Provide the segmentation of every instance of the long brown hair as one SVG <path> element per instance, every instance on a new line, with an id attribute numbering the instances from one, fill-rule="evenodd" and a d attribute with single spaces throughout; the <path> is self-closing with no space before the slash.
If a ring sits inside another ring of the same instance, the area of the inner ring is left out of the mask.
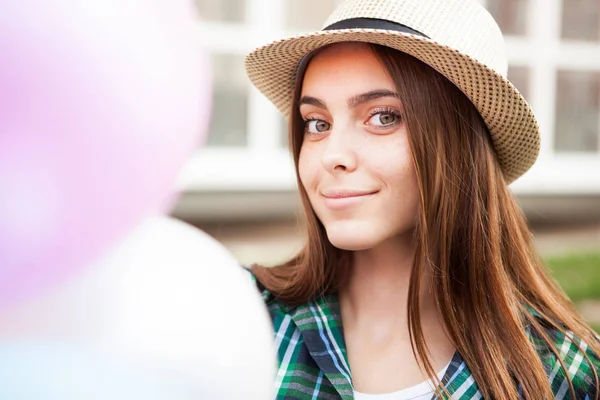
<path id="1" fill-rule="evenodd" d="M 548 326 L 570 336 L 569 331 L 587 343 L 595 354 L 600 354 L 600 346 L 592 331 L 545 269 L 534 248 L 531 234 L 521 210 L 507 185 L 494 151 L 488 129 L 477 110 L 464 94 L 449 81 L 425 64 L 404 53 L 379 45 L 369 45 L 395 82 L 403 107 L 403 118 L 409 133 L 409 139 L 420 192 L 420 213 L 415 231 L 417 250 L 411 273 L 408 301 L 409 329 L 413 351 L 428 376 L 439 383 L 429 359 L 420 319 L 419 289 L 426 270 L 431 277 L 430 284 L 448 335 L 467 364 L 485 398 L 514 399 L 519 397 L 515 381 L 521 385 L 523 396 L 528 399 L 553 398 L 552 390 L 539 356 L 527 336 L 525 326 L 542 339 L 561 364 L 569 381 L 571 396 L 575 398 L 574 389 L 564 364 L 548 332 Z M 335 248 L 328 240 L 324 228 L 313 211 L 299 178 L 297 166 L 303 140 L 304 124 L 299 113 L 298 105 L 305 66 L 299 68 L 290 121 L 290 141 L 303 208 L 307 243 L 299 254 L 284 264 L 268 268 L 254 266 L 253 270 L 259 281 L 281 301 L 294 305 L 305 303 L 325 294 L 335 293 L 343 283 L 351 258 L 351 252 Z M 595 384 L 598 389 L 598 377 L 593 367 Z M 584 351 L 587 363 L 593 364 Z"/>

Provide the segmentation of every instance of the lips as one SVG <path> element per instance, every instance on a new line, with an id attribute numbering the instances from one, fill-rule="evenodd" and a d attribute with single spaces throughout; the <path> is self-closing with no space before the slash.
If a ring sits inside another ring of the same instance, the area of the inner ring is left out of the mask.
<path id="1" fill-rule="evenodd" d="M 339 211 L 351 209 L 366 201 L 379 191 L 367 190 L 341 189 L 325 190 L 321 193 L 324 198 L 324 202 L 326 207 L 333 211 Z"/>
<path id="2" fill-rule="evenodd" d="M 328 190 L 322 192 L 323 197 L 330 199 L 338 199 L 367 196 L 374 194 L 378 191 L 374 190 L 364 190 L 342 189 L 334 189 Z"/>

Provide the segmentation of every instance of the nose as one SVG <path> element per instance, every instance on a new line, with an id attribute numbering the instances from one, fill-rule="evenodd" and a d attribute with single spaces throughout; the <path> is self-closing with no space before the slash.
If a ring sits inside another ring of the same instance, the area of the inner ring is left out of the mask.
<path id="1" fill-rule="evenodd" d="M 322 163 L 325 169 L 330 173 L 345 172 L 350 172 L 356 169 L 357 163 L 357 159 L 356 154 L 353 148 L 350 132 L 347 132 L 348 129 L 338 128 L 334 125 L 330 133 L 326 139 L 327 142 L 322 154 Z"/>

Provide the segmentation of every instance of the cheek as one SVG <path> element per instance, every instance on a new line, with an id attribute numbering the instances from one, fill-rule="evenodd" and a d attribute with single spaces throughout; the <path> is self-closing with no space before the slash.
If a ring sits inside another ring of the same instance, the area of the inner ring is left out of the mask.
<path id="1" fill-rule="evenodd" d="M 412 157 L 406 142 L 388 146 L 387 151 L 381 151 L 377 157 L 376 173 L 389 189 L 394 199 L 408 206 L 412 206 L 420 196 L 417 181 L 417 177 Z"/>
<path id="2" fill-rule="evenodd" d="M 416 178 L 415 170 L 411 154 L 407 144 L 403 142 L 394 141 L 384 146 L 379 146 L 371 152 L 368 162 L 370 163 L 373 171 L 387 181 L 394 182 L 404 181 Z"/>
<path id="3" fill-rule="evenodd" d="M 397 184 L 395 190 L 395 196 L 399 204 L 402 204 L 402 212 L 411 215 L 416 215 L 420 206 L 420 192 L 415 171 L 412 164 L 405 166 L 404 170 L 398 172 L 396 179 Z"/>
<path id="4" fill-rule="evenodd" d="M 300 180 L 305 189 L 307 189 L 314 185 L 314 183 L 316 176 L 315 164 L 311 158 L 310 152 L 305 151 L 301 149 L 297 168 Z"/>

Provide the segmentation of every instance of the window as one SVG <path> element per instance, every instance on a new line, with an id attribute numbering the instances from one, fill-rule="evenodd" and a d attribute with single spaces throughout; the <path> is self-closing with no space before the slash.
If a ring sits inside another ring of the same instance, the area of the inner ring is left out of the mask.
<path id="1" fill-rule="evenodd" d="M 207 140 L 207 146 L 240 147 L 247 146 L 247 122 L 248 84 L 243 64 L 243 55 L 215 54 L 212 58 L 213 88 L 212 111 L 209 134 Z"/>
<path id="2" fill-rule="evenodd" d="M 527 16 L 528 0 L 487 0 L 487 9 L 497 22 L 504 35 L 526 35 L 526 22 Z"/>
<path id="3" fill-rule="evenodd" d="M 600 72 L 558 71 L 557 86 L 556 122 L 555 148 L 559 152 L 599 152 L 600 112 Z"/>
<path id="4" fill-rule="evenodd" d="M 516 87 L 523 96 L 527 101 L 529 94 L 529 68 L 525 67 L 518 66 L 509 66 L 508 74 L 508 78 L 512 84 Z"/>
<path id="5" fill-rule="evenodd" d="M 304 31 L 315 31 L 321 29 L 327 18 L 334 9 L 337 4 L 337 0 L 287 0 L 286 24 L 286 28 L 293 30 Z"/>
<path id="6" fill-rule="evenodd" d="M 287 149 L 289 146 L 289 125 L 288 120 L 287 120 L 281 115 L 279 115 L 280 124 L 279 122 L 280 130 L 280 146 Z"/>
<path id="7" fill-rule="evenodd" d="M 565 39 L 596 41 L 600 41 L 600 0 L 563 0 L 562 27 L 562 37 Z"/>
<path id="8" fill-rule="evenodd" d="M 228 22 L 242 22 L 244 19 L 245 0 L 194 0 L 197 9 L 201 19 L 209 21 Z"/>

